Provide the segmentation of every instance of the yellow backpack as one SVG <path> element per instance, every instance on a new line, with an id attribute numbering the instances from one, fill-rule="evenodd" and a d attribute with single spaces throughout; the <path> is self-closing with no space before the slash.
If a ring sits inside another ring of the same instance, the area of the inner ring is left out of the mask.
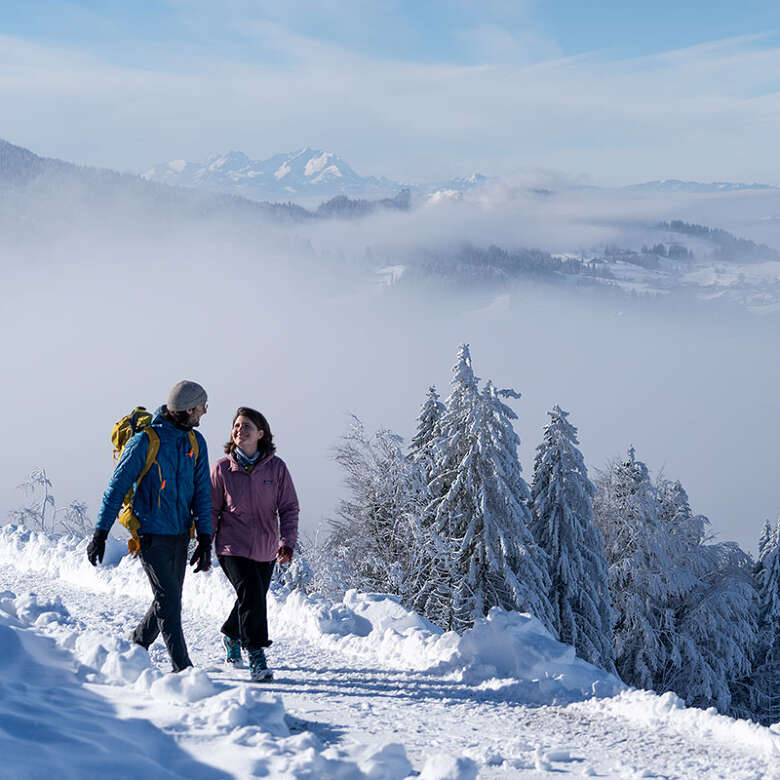
<path id="1" fill-rule="evenodd" d="M 143 406 L 139 406 L 116 422 L 112 428 L 111 439 L 114 449 L 114 462 L 117 463 L 127 443 L 132 436 L 141 431 L 148 437 L 149 443 L 145 464 L 134 485 L 125 496 L 118 517 L 119 523 L 129 530 L 131 536 L 128 542 L 128 551 L 136 557 L 141 546 L 138 534 L 140 522 L 133 509 L 133 500 L 137 487 L 152 467 L 156 465 L 160 479 L 161 491 L 166 485 L 159 465 L 156 460 L 160 445 L 160 440 L 156 431 L 151 426 L 152 416 Z M 194 431 L 190 430 L 188 436 L 191 447 L 191 456 L 196 463 L 199 453 L 199 445 Z M 194 523 L 191 530 L 191 538 L 195 528 Z M 158 506 L 161 499 L 158 494 Z"/>

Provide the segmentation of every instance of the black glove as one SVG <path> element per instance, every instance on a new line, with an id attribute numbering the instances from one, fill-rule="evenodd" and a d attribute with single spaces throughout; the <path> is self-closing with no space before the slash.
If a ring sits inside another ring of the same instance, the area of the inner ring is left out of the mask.
<path id="1" fill-rule="evenodd" d="M 197 563 L 194 572 L 207 571 L 211 568 L 211 542 L 212 538 L 210 534 L 200 533 L 197 537 L 197 544 L 194 552 L 190 560 L 190 566 Z"/>
<path id="2" fill-rule="evenodd" d="M 87 549 L 87 558 L 92 565 L 96 566 L 98 561 L 102 563 L 105 550 L 105 543 L 108 536 L 108 532 L 99 528 L 95 530 L 92 540 L 89 543 Z"/>

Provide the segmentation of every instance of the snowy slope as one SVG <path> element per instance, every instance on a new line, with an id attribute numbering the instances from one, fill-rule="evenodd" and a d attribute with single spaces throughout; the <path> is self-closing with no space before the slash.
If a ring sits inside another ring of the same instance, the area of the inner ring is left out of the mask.
<path id="1" fill-rule="evenodd" d="M 534 618 L 497 612 L 464 637 L 444 634 L 384 596 L 350 593 L 341 604 L 279 591 L 271 600 L 273 646 L 268 653 L 277 679 L 261 686 L 246 683 L 247 671 L 222 665 L 217 630 L 232 598 L 220 570 L 186 577 L 185 630 L 197 669 L 178 675 L 167 674 L 167 656 L 159 643 L 147 653 L 122 639 L 148 606 L 148 587 L 138 562 L 122 556 L 123 544 L 111 539 L 107 564 L 95 570 L 84 560 L 85 541 L 51 538 L 7 526 L 0 533 L 0 621 L 0 765 L 9 777 L 41 777 L 50 768 L 57 777 L 345 777 L 402 778 L 419 771 L 426 778 L 597 776 L 616 777 L 780 777 L 774 766 L 780 753 L 780 733 L 701 710 L 685 709 L 677 697 L 624 689 L 615 679 L 580 661 L 545 632 Z"/>

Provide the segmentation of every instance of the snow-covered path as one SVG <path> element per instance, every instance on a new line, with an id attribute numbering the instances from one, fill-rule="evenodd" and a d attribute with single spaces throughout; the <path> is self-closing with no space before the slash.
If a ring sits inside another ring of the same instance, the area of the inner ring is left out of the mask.
<path id="1" fill-rule="evenodd" d="M 402 745 L 414 769 L 419 772 L 432 754 L 469 757 L 477 763 L 480 778 L 562 776 L 702 778 L 780 778 L 772 735 L 764 729 L 746 734 L 755 744 L 748 744 L 733 722 L 697 711 L 677 709 L 667 698 L 632 691 L 629 698 L 594 699 L 563 705 L 528 705 L 525 687 L 504 679 L 474 684 L 427 672 L 396 668 L 379 658 L 368 658 L 331 647 L 272 615 L 273 646 L 268 656 L 276 679 L 261 686 L 248 686 L 246 668 L 234 669 L 223 664 L 214 604 L 185 601 L 185 633 L 195 665 L 206 672 L 219 691 L 263 688 L 263 692 L 280 696 L 287 714 L 287 726 L 292 734 L 311 734 L 338 755 L 361 763 L 391 742 Z M 77 632 L 125 637 L 148 605 L 142 571 L 129 570 L 128 577 L 138 575 L 138 586 L 131 594 L 38 570 L 5 562 L 0 568 L 0 588 L 19 595 L 33 591 L 41 602 L 61 599 Z M 126 687 L 95 686 L 120 710 L 128 707 Z M 394 761 L 392 746 L 374 776 L 390 778 L 403 761 Z M 245 760 L 234 765 L 227 752 L 221 762 L 229 777 L 251 772 Z M 186 751 L 189 746 L 181 725 L 157 722 Z M 163 672 L 169 668 L 166 652 L 159 642 L 151 650 L 151 659 Z M 140 703 L 133 716 L 145 717 Z M 35 630 L 47 632 L 45 624 Z"/>

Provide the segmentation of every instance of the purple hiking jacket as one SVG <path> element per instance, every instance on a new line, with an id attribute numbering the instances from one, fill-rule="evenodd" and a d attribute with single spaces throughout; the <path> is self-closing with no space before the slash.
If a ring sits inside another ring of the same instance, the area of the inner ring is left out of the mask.
<path id="1" fill-rule="evenodd" d="M 212 523 L 217 554 L 244 557 L 263 562 L 275 560 L 280 543 L 294 549 L 297 542 L 299 506 L 295 489 L 285 463 L 274 454 L 259 461 L 249 473 L 230 455 L 215 461 L 211 471 L 212 499 Z"/>

